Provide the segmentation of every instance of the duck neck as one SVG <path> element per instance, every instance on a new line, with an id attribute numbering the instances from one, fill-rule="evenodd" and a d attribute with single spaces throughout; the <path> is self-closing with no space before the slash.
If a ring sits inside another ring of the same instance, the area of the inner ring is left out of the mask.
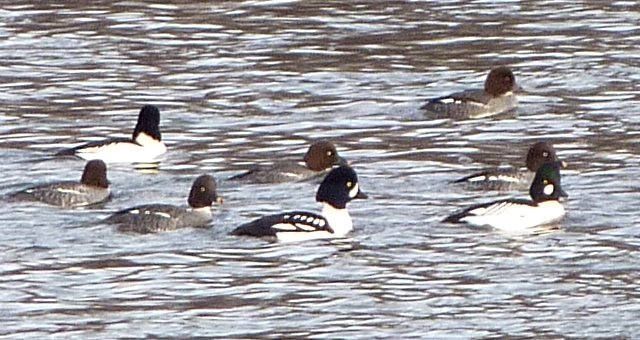
<path id="1" fill-rule="evenodd" d="M 161 143 L 161 139 L 155 136 L 148 134 L 144 132 L 141 132 L 134 137 L 134 141 L 141 145 L 151 145 Z"/>
<path id="2" fill-rule="evenodd" d="M 338 209 L 327 203 L 323 202 L 322 216 L 326 218 L 331 228 L 333 229 L 336 236 L 344 236 L 350 232 L 353 228 L 351 218 L 347 209 Z"/>
<path id="3" fill-rule="evenodd" d="M 199 214 L 205 215 L 212 216 L 212 213 L 211 206 L 204 206 L 206 207 L 193 208 L 195 207 L 190 207 L 189 210 L 195 212 Z"/>

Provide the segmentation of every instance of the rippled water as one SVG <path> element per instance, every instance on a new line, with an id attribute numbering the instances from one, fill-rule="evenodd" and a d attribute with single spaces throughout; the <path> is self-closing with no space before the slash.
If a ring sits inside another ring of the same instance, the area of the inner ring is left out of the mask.
<path id="1" fill-rule="evenodd" d="M 0 4 L 0 172 L 0 195 L 33 183 L 79 177 L 84 162 L 50 158 L 57 150 L 83 141 L 130 134 L 140 106 L 149 102 L 161 107 L 163 136 L 170 150 L 158 173 L 136 173 L 125 165 L 109 167 L 115 198 L 103 207 L 68 211 L 39 205 L 1 203 L 0 336 L 10 338 L 220 337 L 229 338 L 336 338 L 611 337 L 634 338 L 640 334 L 638 196 L 638 114 L 640 7 L 635 1 L 423 1 L 381 2 L 294 1 L 140 2 L 80 1 L 46 5 L 34 0 Z M 252 164 L 279 157 L 301 157 L 311 139 L 330 138 L 359 173 L 361 186 L 372 198 L 350 205 L 356 229 L 349 240 L 280 245 L 226 235 L 232 228 L 259 215 L 286 209 L 315 209 L 315 184 L 239 185 L 223 180 Z M 567 217 L 553 229 L 538 234 L 518 235 L 440 224 L 445 215 L 468 204 L 525 193 L 468 192 L 446 182 L 492 164 L 521 164 L 528 145 L 539 139 L 551 140 L 570 167 L 563 172 L 563 186 L 569 194 Z M 123 234 L 97 222 L 114 210 L 145 202 L 163 201 L 183 205 L 192 180 L 202 172 L 216 175 L 225 204 L 217 208 L 213 228 L 142 236 Z M 426 120 L 418 109 L 424 99 L 481 85 L 490 67 L 509 64 L 526 92 L 516 113 L 492 118 L 460 122 Z"/>

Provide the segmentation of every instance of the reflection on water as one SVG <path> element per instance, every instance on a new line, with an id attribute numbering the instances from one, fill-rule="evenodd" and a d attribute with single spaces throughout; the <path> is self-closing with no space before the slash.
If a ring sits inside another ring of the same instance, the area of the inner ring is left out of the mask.
<path id="1" fill-rule="evenodd" d="M 24 1 L 0 7 L 0 102 L 1 195 L 41 181 L 79 178 L 83 164 L 80 160 L 51 158 L 64 146 L 87 140 L 129 136 L 139 107 L 147 102 L 161 107 L 163 136 L 170 151 L 155 173 L 136 173 L 128 165 L 114 165 L 108 170 L 115 198 L 102 208 L 70 210 L 3 202 L 0 273 L 1 335 L 16 338 L 52 336 L 71 337 L 320 337 L 324 338 L 563 337 L 634 337 L 638 332 L 638 243 L 636 190 L 639 159 L 636 146 L 638 94 L 637 50 L 640 12 L 634 1 L 479 2 L 323 2 L 277 1 L 145 3 L 141 2 L 79 2 L 56 4 Z M 281 245 L 226 235 L 232 228 L 257 216 L 285 209 L 315 209 L 315 184 L 244 185 L 223 181 L 251 164 L 301 156 L 311 140 L 330 138 L 357 169 L 362 187 L 372 198 L 350 206 L 356 229 L 350 240 Z M 468 204 L 526 193 L 470 192 L 448 185 L 448 181 L 490 165 L 522 163 L 529 144 L 536 139 L 549 139 L 569 166 L 563 173 L 563 185 L 570 196 L 567 217 L 552 230 L 522 236 L 440 224 L 442 217 Z M 215 208 L 214 226 L 209 230 L 184 230 L 166 234 L 133 236 L 96 223 L 111 212 L 137 203 L 160 202 L 184 204 L 192 179 L 203 172 L 216 175 L 226 204 Z M 516 113 L 473 121 L 427 120 L 418 109 L 424 99 L 481 85 L 489 69 L 502 64 L 510 65 L 526 92 Z"/>

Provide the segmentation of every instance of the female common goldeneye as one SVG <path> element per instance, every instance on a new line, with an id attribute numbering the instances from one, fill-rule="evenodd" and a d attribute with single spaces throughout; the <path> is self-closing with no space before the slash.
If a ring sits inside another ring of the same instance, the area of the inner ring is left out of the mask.
<path id="1" fill-rule="evenodd" d="M 517 88 L 515 77 L 509 67 L 499 67 L 490 71 L 486 79 L 483 90 L 468 90 L 429 100 L 422 108 L 427 111 L 435 118 L 451 118 L 455 119 L 480 118 L 495 115 L 515 108 L 517 104 L 517 96 L 513 93 Z"/>
<path id="2" fill-rule="evenodd" d="M 118 230 L 124 232 L 150 233 L 166 231 L 182 228 L 195 227 L 204 228 L 208 227 L 212 219 L 211 205 L 215 202 L 220 204 L 223 200 L 216 194 L 216 183 L 214 177 L 207 175 L 201 175 L 193 182 L 188 199 L 189 208 L 185 208 L 166 204 L 151 204 L 138 206 L 116 212 L 105 220 L 106 223 L 114 224 L 118 224 Z"/>
<path id="3" fill-rule="evenodd" d="M 568 197 L 561 187 L 560 168 L 560 162 L 550 162 L 542 165 L 537 171 L 529 191 L 532 200 L 516 199 L 507 199 L 473 206 L 446 218 L 443 222 L 460 223 L 465 223 L 476 226 L 489 226 L 506 231 L 521 231 L 557 221 L 565 215 L 565 209 L 559 201 L 561 197 Z"/>
<path id="4" fill-rule="evenodd" d="M 256 166 L 244 173 L 228 178 L 231 180 L 241 180 L 256 183 L 280 183 L 292 181 L 301 181 L 316 177 L 325 173 L 326 169 L 330 169 L 335 165 L 347 165 L 347 161 L 343 158 L 339 156 L 335 146 L 330 141 L 319 141 L 314 143 L 310 146 L 303 159 L 304 165 L 296 161 L 286 161 L 278 162 L 270 166 Z"/>
<path id="5" fill-rule="evenodd" d="M 232 231 L 231 235 L 241 235 L 273 238 L 283 242 L 300 241 L 314 239 L 345 237 L 353 228 L 352 221 L 346 206 L 353 199 L 364 199 L 369 197 L 360 190 L 356 173 L 353 169 L 347 166 L 340 166 L 330 171 L 320 185 L 316 195 L 316 201 L 322 203 L 323 209 L 321 214 L 301 211 L 293 211 L 264 217 L 245 224 Z"/>
<path id="6" fill-rule="evenodd" d="M 165 153 L 167 149 L 161 139 L 161 134 L 159 129 L 160 117 L 160 113 L 158 108 L 152 105 L 144 105 L 141 110 L 131 139 L 122 138 L 110 139 L 105 141 L 93 142 L 78 146 L 71 149 L 61 151 L 56 154 L 60 156 L 69 155 L 74 155 L 87 160 L 100 159 L 108 163 L 147 163 L 156 162 L 159 156 Z"/>
<path id="7" fill-rule="evenodd" d="M 14 199 L 21 200 L 38 201 L 66 208 L 87 206 L 107 201 L 110 197 L 109 183 L 107 179 L 107 169 L 105 163 L 100 160 L 93 160 L 88 162 L 85 166 L 80 182 L 75 182 L 69 181 L 52 183 L 28 188 L 9 195 Z"/>
<path id="8" fill-rule="evenodd" d="M 504 168 L 498 168 L 473 174 L 454 181 L 452 183 L 458 183 L 466 186 L 471 189 L 496 190 L 508 190 L 526 188 L 531 182 L 535 173 L 542 164 L 549 162 L 559 162 L 554 147 L 548 142 L 541 141 L 535 143 L 529 148 L 526 158 L 526 168 L 521 169 L 512 167 Z"/>

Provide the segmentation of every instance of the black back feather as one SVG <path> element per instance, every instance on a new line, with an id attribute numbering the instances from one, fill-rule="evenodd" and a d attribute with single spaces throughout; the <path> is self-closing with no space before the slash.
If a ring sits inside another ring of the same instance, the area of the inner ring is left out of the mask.
<path id="1" fill-rule="evenodd" d="M 284 213 L 266 216 L 260 218 L 240 226 L 231 232 L 232 235 L 242 236 L 265 237 L 275 236 L 279 232 L 309 232 L 310 230 L 295 225 L 302 224 L 313 228 L 313 231 L 327 231 L 333 234 L 333 231 L 325 218 L 317 214 L 299 211 L 293 211 Z M 291 231 L 272 227 L 278 224 L 291 224 Z M 309 222 L 309 220 L 313 221 L 317 221 L 315 224 Z M 324 222 L 321 226 L 318 221 Z"/>

